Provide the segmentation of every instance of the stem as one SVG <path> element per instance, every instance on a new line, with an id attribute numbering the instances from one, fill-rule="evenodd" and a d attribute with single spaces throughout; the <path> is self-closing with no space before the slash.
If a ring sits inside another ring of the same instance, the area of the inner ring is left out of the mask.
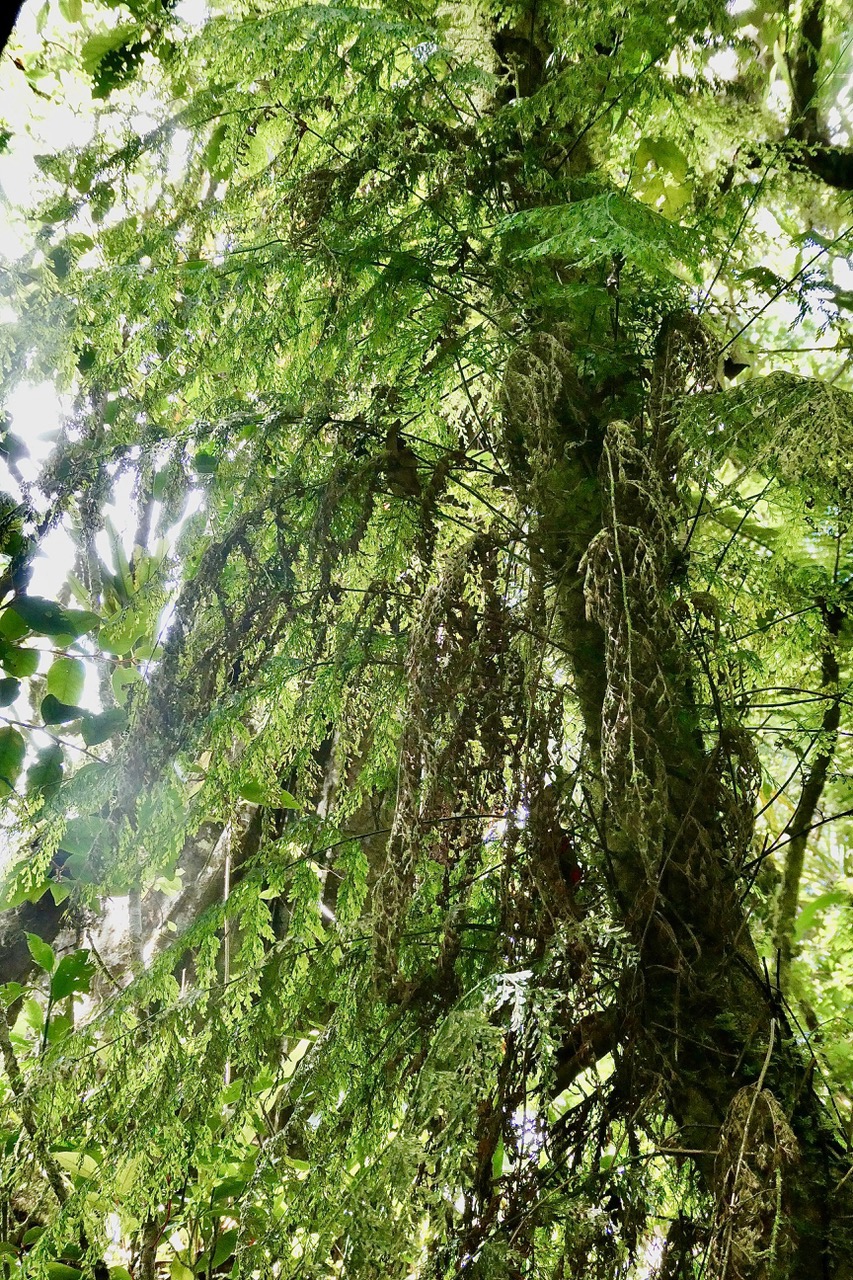
<path id="1" fill-rule="evenodd" d="M 160 1237 L 160 1232 L 156 1220 L 148 1215 L 142 1228 L 142 1237 L 139 1257 L 138 1276 L 139 1280 L 156 1280 L 156 1252 Z"/>

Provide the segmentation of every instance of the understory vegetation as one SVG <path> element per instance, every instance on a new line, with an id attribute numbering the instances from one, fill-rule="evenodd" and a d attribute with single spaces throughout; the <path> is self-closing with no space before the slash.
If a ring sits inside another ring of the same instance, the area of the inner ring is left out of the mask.
<path id="1" fill-rule="evenodd" d="M 853 400 L 853 61 L 847 7 L 838 0 L 658 0 L 293 3 L 289 0 L 30 0 L 2 57 L 0 152 L 10 240 L 0 265 L 0 457 L 0 1274 L 3 1280 L 184 1280 L 238 1277 L 483 1280 L 850 1280 L 853 1275 L 853 883 L 851 771 Z M 61 415 L 53 438 L 27 406 L 46 383 Z"/>

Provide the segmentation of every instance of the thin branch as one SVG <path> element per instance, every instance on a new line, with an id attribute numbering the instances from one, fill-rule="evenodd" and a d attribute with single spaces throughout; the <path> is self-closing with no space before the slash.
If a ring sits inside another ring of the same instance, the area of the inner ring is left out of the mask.
<path id="1" fill-rule="evenodd" d="M 780 959 L 780 979 L 786 983 L 792 958 L 795 927 L 799 906 L 799 896 L 807 843 L 824 789 L 832 761 L 841 712 L 841 699 L 839 687 L 839 667 L 833 644 L 839 635 L 844 615 L 838 607 L 828 610 L 823 607 L 828 631 L 822 658 L 822 686 L 827 691 L 834 689 L 835 693 L 824 712 L 821 727 L 825 738 L 823 747 L 810 766 L 796 809 L 785 831 L 794 831 L 789 839 L 782 884 L 778 898 L 774 940 Z"/>

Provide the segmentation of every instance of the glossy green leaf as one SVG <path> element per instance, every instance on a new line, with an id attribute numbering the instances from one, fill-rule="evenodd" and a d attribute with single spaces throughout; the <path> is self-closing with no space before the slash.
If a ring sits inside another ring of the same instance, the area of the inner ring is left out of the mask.
<path id="1" fill-rule="evenodd" d="M 43 1033 L 45 1022 L 45 1012 L 43 1004 L 39 1001 L 32 997 L 25 1000 L 22 1005 L 20 1018 L 24 1025 L 39 1034 Z"/>
<path id="2" fill-rule="evenodd" d="M 688 173 L 688 160 L 679 147 L 669 139 L 647 137 L 640 140 L 635 159 L 635 171 L 640 172 L 651 163 L 669 172 L 678 184 L 683 182 Z"/>
<path id="3" fill-rule="evenodd" d="M 211 1203 L 215 1204 L 229 1202 L 242 1195 L 247 1185 L 244 1178 L 230 1176 L 218 1183 L 211 1192 Z M 232 1101 L 235 1101 L 239 1098 L 241 1091 L 239 1087 Z"/>
<path id="4" fill-rule="evenodd" d="M 61 784 L 63 773 L 63 752 L 60 744 L 51 744 L 39 752 L 33 765 L 28 769 L 26 777 L 26 789 L 28 795 L 40 795 L 47 799 L 57 795 Z"/>
<path id="5" fill-rule="evenodd" d="M 213 453 L 202 451 L 198 451 L 193 458 L 193 464 L 194 468 L 199 475 L 206 476 L 214 474 L 217 470 L 219 465 L 219 460 Z"/>
<path id="6" fill-rule="evenodd" d="M 257 781 L 251 780 L 243 784 L 239 789 L 239 795 L 245 800 L 254 804 L 263 804 L 266 793 L 265 789 Z"/>
<path id="7" fill-rule="evenodd" d="M 82 18 L 82 0 L 59 0 L 60 13 L 70 22 L 75 23 L 79 23 Z"/>
<path id="8" fill-rule="evenodd" d="M 832 890 L 817 896 L 804 904 L 797 919 L 795 929 L 795 937 L 799 940 L 806 934 L 808 930 L 814 927 L 821 913 L 832 906 L 840 906 L 853 903 L 853 894 L 839 890 Z"/>
<path id="9" fill-rule="evenodd" d="M 119 614 L 101 627 L 98 637 L 98 646 L 106 652 L 118 656 L 123 656 L 129 653 L 136 642 L 144 636 L 149 626 L 148 620 L 139 616 L 132 608 Z"/>
<path id="10" fill-rule="evenodd" d="M 90 76 L 94 74 L 103 58 L 112 51 L 121 47 L 138 30 L 134 25 L 120 24 L 108 31 L 95 33 L 87 39 L 82 47 L 81 62 L 83 70 Z"/>
<path id="11" fill-rule="evenodd" d="M 65 1037 L 74 1024 L 73 1018 L 66 1013 L 60 1013 L 54 1008 L 51 1013 L 47 1031 L 47 1042 L 52 1045 L 56 1044 Z"/>
<path id="12" fill-rule="evenodd" d="M 100 617 L 92 612 L 64 608 L 52 601 L 39 597 L 20 596 L 16 599 L 11 607 L 32 632 L 53 637 L 65 636 L 75 639 L 94 629 L 101 621 Z"/>
<path id="13" fill-rule="evenodd" d="M 0 637 L 11 642 L 18 640 L 27 634 L 28 629 L 26 624 L 20 616 L 11 608 L 6 608 L 0 614 Z"/>
<path id="14" fill-rule="evenodd" d="M 131 686 L 140 682 L 142 678 L 140 671 L 134 666 L 116 666 L 111 675 L 111 683 L 114 695 L 120 706 L 124 706 L 127 702 L 129 690 Z"/>
<path id="15" fill-rule="evenodd" d="M 238 1235 L 238 1229 L 230 1229 L 221 1233 L 217 1240 L 211 1264 L 212 1269 L 223 1264 L 234 1252 L 237 1243 Z"/>
<path id="16" fill-rule="evenodd" d="M 0 1007 L 5 1008 L 17 1001 L 23 993 L 25 989 L 19 982 L 11 981 L 0 985 Z"/>
<path id="17" fill-rule="evenodd" d="M 65 1263 L 57 1261 L 48 1261 L 45 1265 L 45 1269 L 49 1280 L 82 1280 L 83 1273 L 80 1269 Z"/>
<path id="18" fill-rule="evenodd" d="M 61 839 L 61 847 L 71 854 L 82 855 L 88 854 L 97 839 L 106 827 L 106 823 L 101 817 L 80 817 L 69 819 Z"/>
<path id="19" fill-rule="evenodd" d="M 84 1151 L 70 1150 L 59 1150 L 52 1153 L 56 1163 L 62 1169 L 73 1176 L 89 1180 L 96 1176 L 100 1167 L 97 1161 Z"/>

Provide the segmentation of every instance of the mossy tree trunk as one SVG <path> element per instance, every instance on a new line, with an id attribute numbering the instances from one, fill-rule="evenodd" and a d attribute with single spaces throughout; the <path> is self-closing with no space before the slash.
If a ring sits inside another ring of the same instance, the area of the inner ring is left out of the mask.
<path id="1" fill-rule="evenodd" d="M 732 708 L 722 708 L 714 732 L 703 731 L 694 691 L 708 681 L 713 692 L 713 626 L 702 639 L 708 668 L 694 670 L 689 635 L 702 621 L 677 618 L 670 574 L 685 516 L 677 498 L 677 417 L 686 397 L 710 387 L 714 360 L 708 335 L 694 318 L 685 314 L 664 321 L 645 409 L 630 422 L 578 414 L 578 407 L 601 397 L 578 381 L 559 335 L 537 336 L 511 363 L 505 388 L 506 438 L 515 445 L 518 491 L 539 511 L 543 569 L 557 592 L 564 648 L 570 655 L 597 785 L 598 820 L 605 839 L 604 864 L 614 907 L 636 949 L 636 964 L 617 1019 L 616 1043 L 634 1104 L 658 1096 L 678 1126 L 677 1146 L 693 1160 L 717 1206 L 710 1274 L 754 1280 L 774 1276 L 840 1280 L 853 1274 L 853 1232 L 841 1137 L 815 1089 L 814 1062 L 803 1050 L 778 989 L 755 953 L 743 904 L 743 864 L 753 836 L 757 762 Z M 536 449 L 529 436 L 536 421 Z"/>

